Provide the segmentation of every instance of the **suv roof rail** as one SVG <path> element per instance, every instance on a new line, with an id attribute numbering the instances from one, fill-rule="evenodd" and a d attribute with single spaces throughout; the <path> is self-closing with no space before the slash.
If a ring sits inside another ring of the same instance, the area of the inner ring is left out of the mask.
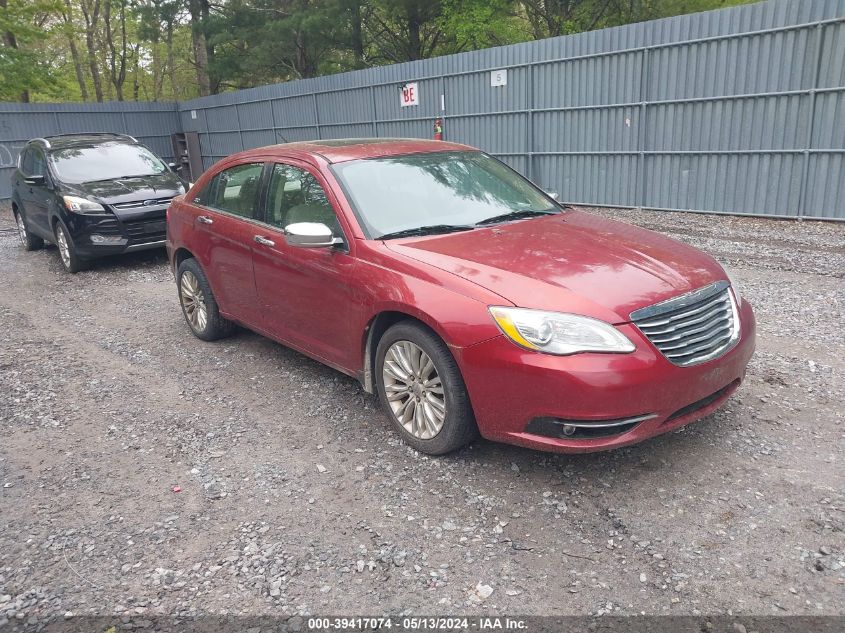
<path id="1" fill-rule="evenodd" d="M 75 133 L 64 133 L 51 135 L 50 138 L 60 138 L 74 136 L 104 136 L 127 139 L 136 143 L 139 141 L 134 137 L 127 134 L 108 132 L 77 132 Z M 42 140 L 47 141 L 44 139 L 33 139 L 36 140 Z"/>
<path id="2" fill-rule="evenodd" d="M 30 140 L 30 143 L 35 142 L 42 142 L 46 149 L 50 149 L 51 145 L 49 141 L 45 138 L 38 137 Z"/>

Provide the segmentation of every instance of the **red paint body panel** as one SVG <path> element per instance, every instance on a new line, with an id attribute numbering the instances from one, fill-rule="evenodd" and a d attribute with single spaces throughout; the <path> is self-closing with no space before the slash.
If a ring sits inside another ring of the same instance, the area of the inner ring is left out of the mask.
<path id="1" fill-rule="evenodd" d="M 225 159 L 206 172 L 188 194 L 173 201 L 168 218 L 168 251 L 173 262 L 180 250 L 195 256 L 206 273 L 225 316 L 355 377 L 364 378 L 368 327 L 383 312 L 402 312 L 428 325 L 449 345 L 465 380 L 480 431 L 485 438 L 543 450 L 579 453 L 627 445 L 676 428 L 707 414 L 722 404 L 743 377 L 754 347 L 755 327 L 751 306 L 745 301 L 739 306 L 741 334 L 735 346 L 721 357 L 689 368 L 672 365 L 630 322 L 630 312 L 727 278 L 719 263 L 700 251 L 647 230 L 603 219 L 579 210 L 458 233 L 383 241 L 367 240 L 330 166 L 333 162 L 412 153 L 454 150 L 477 151 L 465 146 L 433 141 L 401 140 L 332 145 L 328 142 L 296 143 L 249 150 Z M 220 170 L 243 162 L 287 162 L 312 171 L 326 191 L 346 237 L 346 250 L 288 247 L 280 229 L 195 205 L 192 198 Z M 615 324 L 637 346 L 634 353 L 555 356 L 524 350 L 503 336 L 487 310 L 492 305 L 510 305 L 581 314 Z M 625 433 L 603 438 L 567 440 L 526 433 L 526 424 L 535 417 L 592 420 L 618 419 L 645 414 L 657 415 Z M 665 422 L 674 412 L 724 389 L 723 397 L 688 415 Z M 275 242 L 275 247 L 256 245 L 252 238 L 259 233 Z M 196 216 L 213 214 L 214 225 L 197 224 Z"/>
<path id="2" fill-rule="evenodd" d="M 677 367 L 656 351 L 632 324 L 619 327 L 638 347 L 632 354 L 579 354 L 561 357 L 534 353 L 517 347 L 502 336 L 461 350 L 459 361 L 472 398 L 473 406 L 482 435 L 488 439 L 559 452 L 586 452 L 621 447 L 670 431 L 710 413 L 723 401 L 666 424 L 666 419 L 677 411 L 708 396 L 743 378 L 755 345 L 755 320 L 750 304 L 743 302 L 741 309 L 742 332 L 738 344 L 720 358 L 691 367 Z M 655 418 L 641 423 L 627 433 L 605 438 L 572 440 L 544 437 L 523 432 L 529 421 L 536 417 L 553 417 L 562 419 L 601 420 L 629 418 L 646 414 L 658 414 Z"/>

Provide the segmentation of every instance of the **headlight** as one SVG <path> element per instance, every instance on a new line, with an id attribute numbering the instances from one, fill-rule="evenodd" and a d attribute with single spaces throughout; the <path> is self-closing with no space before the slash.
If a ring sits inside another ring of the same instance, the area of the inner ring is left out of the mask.
<path id="1" fill-rule="evenodd" d="M 105 212 L 104 207 L 98 203 L 84 198 L 73 196 L 63 196 L 63 200 L 65 205 L 68 210 L 74 213 L 85 214 L 101 214 Z"/>
<path id="2" fill-rule="evenodd" d="M 727 277 L 733 291 L 737 306 L 741 305 L 742 300 L 741 297 L 739 287 L 736 282 L 734 277 L 729 269 L 722 263 L 722 267 Z"/>
<path id="3" fill-rule="evenodd" d="M 491 306 L 489 310 L 502 332 L 511 340 L 522 347 L 541 352 L 558 355 L 566 355 L 581 352 L 604 352 L 627 353 L 635 351 L 635 345 L 623 334 L 610 324 L 591 318 L 578 315 L 519 308 Z"/>

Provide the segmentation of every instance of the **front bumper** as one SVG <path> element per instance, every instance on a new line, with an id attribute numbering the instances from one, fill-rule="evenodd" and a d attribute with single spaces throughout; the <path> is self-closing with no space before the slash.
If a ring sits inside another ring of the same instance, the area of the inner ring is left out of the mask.
<path id="1" fill-rule="evenodd" d="M 152 209 L 142 214 L 135 214 L 130 217 L 110 215 L 74 215 L 68 218 L 67 223 L 74 245 L 82 258 L 93 258 L 130 252 L 164 247 L 166 238 L 166 207 Z"/>
<path id="2" fill-rule="evenodd" d="M 675 429 L 707 415 L 720 407 L 741 383 L 755 346 L 755 320 L 750 304 L 744 300 L 739 308 L 741 328 L 740 338 L 734 347 L 719 358 L 694 366 L 682 367 L 671 364 L 632 324 L 618 326 L 638 347 L 631 354 L 605 354 L 587 353 L 568 356 L 554 356 L 524 350 L 502 336 L 456 351 L 481 434 L 488 439 L 542 450 L 567 453 L 589 452 L 626 446 Z M 640 418 L 652 416 L 628 426 L 621 426 L 622 431 L 601 436 L 570 438 L 540 433 L 550 427 L 542 423 L 551 419 L 603 423 Z"/>

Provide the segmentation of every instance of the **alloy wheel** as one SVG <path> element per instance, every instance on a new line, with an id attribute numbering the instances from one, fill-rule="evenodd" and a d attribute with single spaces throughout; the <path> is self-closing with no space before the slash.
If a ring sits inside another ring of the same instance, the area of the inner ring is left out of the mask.
<path id="1" fill-rule="evenodd" d="M 420 347 L 407 340 L 394 343 L 385 354 L 382 370 L 386 398 L 396 420 L 413 436 L 419 439 L 432 439 L 442 430 L 446 414 L 446 402 L 441 378 L 433 361 Z"/>
<path id="2" fill-rule="evenodd" d="M 199 284 L 197 277 L 190 270 L 186 270 L 182 274 L 180 282 L 180 298 L 187 318 L 193 329 L 200 332 L 206 329 L 208 318 L 208 314 L 204 294 Z"/>
<path id="3" fill-rule="evenodd" d="M 58 249 L 63 263 L 65 267 L 70 268 L 71 264 L 70 252 L 68 240 L 63 227 L 59 224 L 56 228 L 56 236 Z"/>
<path id="4" fill-rule="evenodd" d="M 18 232 L 19 238 L 22 245 L 27 246 L 27 234 L 25 224 L 22 216 L 20 213 L 16 213 L 15 216 Z"/>

